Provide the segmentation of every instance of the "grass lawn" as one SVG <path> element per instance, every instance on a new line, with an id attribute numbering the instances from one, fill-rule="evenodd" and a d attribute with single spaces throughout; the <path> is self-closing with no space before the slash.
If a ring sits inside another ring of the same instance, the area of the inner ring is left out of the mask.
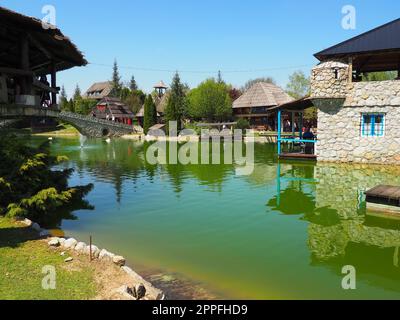
<path id="1" fill-rule="evenodd" d="M 77 299 L 77 300 L 94 298 L 96 294 L 96 285 L 93 279 L 94 270 L 90 266 L 82 264 L 77 268 L 72 268 L 64 261 L 67 256 L 62 256 L 56 251 L 51 250 L 45 241 L 40 240 L 36 240 L 36 233 L 30 229 L 17 224 L 9 219 L 0 216 L 0 300 L 66 300 Z M 44 290 L 42 287 L 42 279 L 47 275 L 42 273 L 42 268 L 47 265 L 54 266 L 56 271 L 56 290 Z"/>
<path id="2" fill-rule="evenodd" d="M 41 133 L 37 133 L 34 135 L 47 135 L 45 136 L 52 135 L 58 135 L 63 136 L 61 135 L 70 136 L 78 136 L 79 134 L 79 132 L 72 126 L 68 124 L 59 124 L 54 131 L 50 131 Z"/>

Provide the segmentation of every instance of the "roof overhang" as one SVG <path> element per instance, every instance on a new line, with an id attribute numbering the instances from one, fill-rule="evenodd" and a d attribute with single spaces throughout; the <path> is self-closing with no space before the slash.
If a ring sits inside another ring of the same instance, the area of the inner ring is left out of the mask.
<path id="1" fill-rule="evenodd" d="M 83 55 L 71 41 L 59 29 L 54 26 L 46 26 L 49 28 L 44 28 L 41 20 L 18 13 L 0 6 L 0 67 L 5 67 L 20 68 L 20 39 L 24 37 L 28 37 L 30 56 L 30 69 L 37 74 L 47 74 L 51 72 L 53 63 L 56 71 L 62 71 L 77 66 L 85 66 L 87 62 Z"/>

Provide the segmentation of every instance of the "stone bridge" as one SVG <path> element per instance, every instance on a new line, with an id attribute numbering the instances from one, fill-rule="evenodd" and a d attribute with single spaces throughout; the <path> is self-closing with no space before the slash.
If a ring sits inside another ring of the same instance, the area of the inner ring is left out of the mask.
<path id="1" fill-rule="evenodd" d="M 0 104 L 0 119 L 6 119 L 35 118 L 53 118 L 70 124 L 76 128 L 82 135 L 95 138 L 106 137 L 118 137 L 126 134 L 130 134 L 134 132 L 133 126 L 95 118 L 95 117 L 88 116 L 62 111 L 52 108 L 46 108 L 34 106 L 14 105 L 6 105 Z"/>

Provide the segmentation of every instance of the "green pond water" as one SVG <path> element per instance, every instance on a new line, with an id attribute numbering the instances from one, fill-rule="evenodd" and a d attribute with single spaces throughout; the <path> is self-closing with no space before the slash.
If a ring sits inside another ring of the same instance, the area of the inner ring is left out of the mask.
<path id="1" fill-rule="evenodd" d="M 145 162 L 146 143 L 113 139 L 110 144 L 100 140 L 88 140 L 81 149 L 79 139 L 56 139 L 51 142 L 51 152 L 68 156 L 71 161 L 65 165 L 76 169 L 70 180 L 70 185 L 95 184 L 87 199 L 96 208 L 92 211 L 75 211 L 76 220 L 63 220 L 60 225 L 65 234 L 87 242 L 91 234 L 96 245 L 125 256 L 132 267 L 168 291 L 171 297 L 199 297 L 245 299 L 347 299 L 400 299 L 400 226 L 386 220 L 366 217 L 364 191 L 378 184 L 400 184 L 400 168 L 395 167 L 277 162 L 275 145 L 255 144 L 255 170 L 250 176 L 236 176 L 235 165 L 151 165 Z M 342 290 L 342 268 L 347 265 L 355 266 L 357 273 L 357 290 Z"/>

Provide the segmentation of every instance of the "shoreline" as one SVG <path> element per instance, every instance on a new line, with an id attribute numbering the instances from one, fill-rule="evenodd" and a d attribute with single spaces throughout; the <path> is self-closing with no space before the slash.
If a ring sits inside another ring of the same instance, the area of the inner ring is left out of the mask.
<path id="1" fill-rule="evenodd" d="M 22 218 L 18 218 L 14 220 L 37 232 L 39 240 L 47 242 L 48 247 L 63 255 L 67 252 L 72 262 L 75 257 L 80 257 L 85 256 L 90 258 L 90 265 L 99 264 L 98 273 L 104 273 L 101 264 L 107 267 L 117 267 L 119 274 L 112 276 L 119 276 L 125 283 L 121 286 L 114 289 L 110 296 L 109 300 L 139 300 L 131 293 L 139 288 L 144 287 L 145 295 L 142 300 L 165 300 L 166 297 L 163 291 L 157 288 L 151 283 L 145 279 L 126 264 L 125 258 L 116 254 L 110 252 L 105 249 L 99 249 L 95 244 L 88 245 L 84 242 L 80 242 L 76 239 L 71 237 L 54 237 L 49 230 L 41 228 L 40 225 L 28 219 Z M 97 276 L 106 278 L 106 275 L 97 274 Z"/>

